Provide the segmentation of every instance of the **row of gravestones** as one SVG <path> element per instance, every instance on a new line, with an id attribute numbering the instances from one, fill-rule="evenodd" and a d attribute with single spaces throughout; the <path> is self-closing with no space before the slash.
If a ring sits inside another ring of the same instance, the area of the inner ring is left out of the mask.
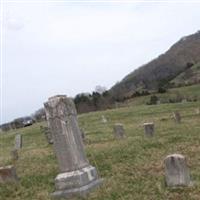
<path id="1" fill-rule="evenodd" d="M 119 123 L 116 123 L 113 128 L 114 136 L 118 139 L 124 138 L 125 137 L 125 133 L 124 129 L 123 124 Z M 152 137 L 154 133 L 154 123 L 150 122 L 149 123 L 145 123 L 143 124 L 146 137 L 147 136 L 148 136 Z M 45 136 L 48 143 L 49 144 L 53 144 L 53 140 L 52 135 L 49 128 L 48 127 L 40 126 L 41 133 L 42 132 L 43 132 Z M 174 111 L 172 115 L 176 123 L 181 123 L 181 116 L 179 112 L 178 111 Z M 83 141 L 86 141 L 85 134 L 83 130 L 81 128 L 80 130 Z M 104 115 L 102 115 L 101 118 L 102 123 L 107 123 L 108 121 Z M 195 110 L 196 114 L 200 114 L 200 110 L 199 108 Z"/>
<path id="2" fill-rule="evenodd" d="M 103 179 L 99 178 L 95 167 L 90 165 L 84 150 L 83 139 L 83 134 L 78 126 L 77 113 L 73 101 L 64 95 L 58 95 L 48 99 L 48 102 L 44 103 L 49 129 L 49 130 L 42 127 L 40 128 L 44 130 L 46 137 L 50 144 L 53 144 L 60 172 L 55 179 L 55 183 L 56 191 L 52 195 L 52 197 L 59 198 L 70 198 L 73 196 L 80 196 L 84 197 L 90 191 L 102 183 Z M 166 182 L 168 186 L 187 186 L 191 185 L 189 171 L 187 167 L 186 160 L 184 156 L 178 154 L 174 154 L 166 157 L 164 161 L 165 167 Z M 13 166 L 7 166 L 9 167 L 0 168 L 0 183 L 17 180 L 16 172 Z M 114 131 L 119 138 L 124 137 L 124 129 L 122 124 L 116 124 L 114 127 Z M 144 126 L 146 132 L 153 134 L 154 130 L 154 123 L 146 123 Z M 107 122 L 105 116 L 103 122 Z"/>

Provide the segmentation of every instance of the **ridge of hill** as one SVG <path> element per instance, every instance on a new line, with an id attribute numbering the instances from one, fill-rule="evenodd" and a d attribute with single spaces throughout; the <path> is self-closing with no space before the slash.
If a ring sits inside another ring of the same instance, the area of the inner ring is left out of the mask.
<path id="1" fill-rule="evenodd" d="M 182 38 L 176 43 L 166 52 L 150 62 L 140 67 L 129 74 L 120 82 L 113 86 L 110 90 L 115 97 L 125 97 L 130 96 L 137 91 L 146 90 L 152 91 L 150 90 L 156 90 L 160 87 L 166 86 L 171 81 L 177 77 L 177 76 L 191 68 L 195 64 L 200 63 L 200 31 L 196 32 L 196 33 Z"/>

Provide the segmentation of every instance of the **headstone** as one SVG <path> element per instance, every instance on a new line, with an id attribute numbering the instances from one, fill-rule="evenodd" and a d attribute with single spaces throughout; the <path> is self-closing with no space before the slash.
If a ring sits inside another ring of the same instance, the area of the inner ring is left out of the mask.
<path id="1" fill-rule="evenodd" d="M 17 149 L 17 150 L 22 148 L 22 138 L 21 134 L 17 134 L 15 137 L 15 149 Z"/>
<path id="2" fill-rule="evenodd" d="M 188 167 L 187 166 L 186 160 L 184 156 L 179 154 L 173 154 L 167 156 L 164 161 L 165 173 L 165 175 L 166 185 L 170 187 L 183 186 L 190 186 L 191 184 L 190 176 Z"/>
<path id="3" fill-rule="evenodd" d="M 116 123 L 113 128 L 114 134 L 115 137 L 119 139 L 124 138 L 125 134 L 124 128 L 123 125 L 124 124 Z"/>
<path id="4" fill-rule="evenodd" d="M 17 149 L 13 149 L 11 152 L 11 157 L 13 161 L 14 161 L 18 160 L 19 156 L 18 154 L 18 150 Z"/>
<path id="5" fill-rule="evenodd" d="M 173 117 L 176 123 L 181 123 L 181 116 L 179 112 L 178 111 L 174 111 L 176 112 L 173 112 Z"/>
<path id="6" fill-rule="evenodd" d="M 156 102 L 157 105 L 160 105 L 161 103 L 160 99 L 159 101 L 158 99 Z"/>
<path id="7" fill-rule="evenodd" d="M 16 182 L 18 181 L 18 177 L 17 176 L 15 167 L 11 165 L 4 167 L 0 167 L 0 183 Z"/>
<path id="8" fill-rule="evenodd" d="M 98 178 L 96 168 L 90 165 L 86 157 L 77 118 L 77 113 L 72 99 L 66 97 L 66 95 L 58 95 L 48 99 L 48 102 L 44 103 L 46 115 L 49 124 L 53 139 L 54 143 L 53 144 L 55 152 L 57 158 L 60 171 L 55 180 L 56 191 L 51 195 L 55 198 L 70 198 L 74 196 L 78 196 L 85 197 L 88 192 L 101 184 L 102 180 Z"/>
<path id="9" fill-rule="evenodd" d="M 182 103 L 187 103 L 187 99 L 182 99 Z"/>
<path id="10" fill-rule="evenodd" d="M 199 115 L 200 115 L 200 108 L 197 108 L 196 110 L 196 114 Z"/>
<path id="11" fill-rule="evenodd" d="M 107 123 L 107 120 L 104 115 L 101 116 L 102 120 L 102 123 Z"/>
<path id="12" fill-rule="evenodd" d="M 155 127 L 154 129 L 154 123 L 152 122 L 148 123 L 145 123 L 143 124 L 145 133 L 146 136 L 151 137 L 154 135 L 154 131 Z"/>
<path id="13" fill-rule="evenodd" d="M 53 144 L 53 140 L 52 135 L 49 128 L 47 127 L 40 126 L 41 131 L 43 132 L 48 143 L 49 144 Z"/>

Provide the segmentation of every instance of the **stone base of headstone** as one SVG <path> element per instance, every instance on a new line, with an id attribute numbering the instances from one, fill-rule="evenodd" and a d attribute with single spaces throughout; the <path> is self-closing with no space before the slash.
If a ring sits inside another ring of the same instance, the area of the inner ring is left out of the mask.
<path id="1" fill-rule="evenodd" d="M 189 169 L 188 169 L 185 157 L 183 155 L 177 154 L 173 154 L 167 156 L 164 161 L 165 169 L 165 175 L 166 185 L 170 187 L 190 186 L 192 186 L 193 185 L 190 179 Z"/>
<path id="2" fill-rule="evenodd" d="M 116 123 L 113 128 L 114 134 L 114 135 L 117 139 L 121 139 L 124 138 L 125 134 L 124 128 L 123 125 L 124 124 Z"/>
<path id="3" fill-rule="evenodd" d="M 55 181 L 56 190 L 52 195 L 53 198 L 64 198 L 66 199 L 71 198 L 77 196 L 82 197 L 86 197 L 88 193 L 89 192 L 100 185 L 102 183 L 103 179 L 99 179 L 97 173 L 96 168 L 92 166 L 88 166 L 86 167 L 76 171 L 61 173 L 56 176 Z"/>
<path id="4" fill-rule="evenodd" d="M 152 122 L 148 123 L 145 123 L 143 124 L 145 132 L 145 135 L 149 137 L 152 137 L 154 134 L 154 123 Z"/>
<path id="5" fill-rule="evenodd" d="M 3 167 L 0 167 L 0 183 L 16 182 L 18 181 L 18 177 L 17 176 L 15 167 L 11 165 Z"/>

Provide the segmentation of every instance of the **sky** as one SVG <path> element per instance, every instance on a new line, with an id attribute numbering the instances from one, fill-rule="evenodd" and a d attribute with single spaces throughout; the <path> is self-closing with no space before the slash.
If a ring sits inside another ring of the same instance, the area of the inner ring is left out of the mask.
<path id="1" fill-rule="evenodd" d="M 24 1 L 20 0 L 1 0 L 1 81 L 1 115 L 0 124 L 10 121 L 18 117 L 26 116 L 31 114 L 38 109 L 42 107 L 44 102 L 51 96 L 59 94 L 65 94 L 73 98 L 78 93 L 94 91 L 96 85 L 104 86 L 108 89 L 135 69 L 155 58 L 169 49 L 171 45 L 178 41 L 181 37 L 197 32 L 200 28 L 200 1 L 150 1 L 146 2 L 132 1 L 68 1 L 28 0 Z"/>

